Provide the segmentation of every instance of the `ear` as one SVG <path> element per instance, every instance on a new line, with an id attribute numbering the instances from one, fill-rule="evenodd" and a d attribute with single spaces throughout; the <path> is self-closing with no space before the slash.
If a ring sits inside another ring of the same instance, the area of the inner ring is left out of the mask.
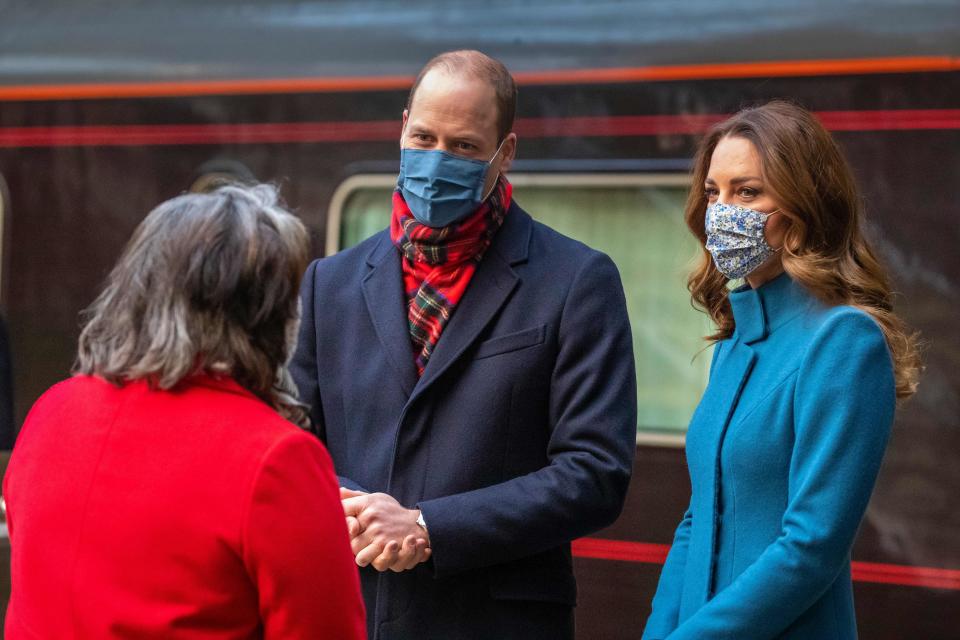
<path id="1" fill-rule="evenodd" d="M 405 129 L 409 118 L 409 109 L 404 109 L 402 113 L 402 124 L 400 140 L 401 148 L 403 144 L 403 138 L 405 133 Z"/>
<path id="2" fill-rule="evenodd" d="M 504 140 L 501 153 L 502 159 L 500 166 L 500 173 L 506 174 L 512 165 L 512 163 L 515 158 L 517 147 L 517 135 L 511 131 Z"/>

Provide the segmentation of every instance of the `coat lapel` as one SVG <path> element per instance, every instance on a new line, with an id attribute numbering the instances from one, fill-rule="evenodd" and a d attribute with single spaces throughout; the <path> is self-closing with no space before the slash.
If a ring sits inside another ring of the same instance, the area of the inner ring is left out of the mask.
<path id="1" fill-rule="evenodd" d="M 722 418 L 722 425 L 712 433 L 708 444 L 713 467 L 713 472 L 712 476 L 715 480 L 719 478 L 720 453 L 725 435 L 731 419 L 753 366 L 756 359 L 755 351 L 742 341 L 738 339 L 734 344 L 722 363 L 722 370 L 724 378 L 721 384 L 712 385 L 712 391 L 709 400 L 710 409 L 714 411 L 717 416 Z"/>
<path id="2" fill-rule="evenodd" d="M 711 425 L 695 455 L 706 463 L 705 475 L 707 482 L 697 508 L 698 513 L 718 515 L 720 483 L 720 464 L 723 442 L 731 419 L 756 360 L 756 355 L 753 349 L 738 337 L 732 344 L 728 352 L 721 355 L 715 366 L 721 376 L 713 377 L 696 412 L 706 424 Z M 700 600 L 695 609 L 707 601 L 711 595 L 714 565 L 714 558 L 712 552 L 688 560 L 701 564 L 700 569 L 686 575 L 694 576 L 699 583 L 691 586 L 690 593 Z M 715 517 L 708 525 L 710 533 L 709 549 L 715 549 L 717 530 L 717 521 Z"/>
<path id="3" fill-rule="evenodd" d="M 417 376 L 406 311 L 406 296 L 403 290 L 403 281 L 400 256 L 388 239 L 382 238 L 368 258 L 368 264 L 373 268 L 361 283 L 367 308 L 380 342 L 406 395 L 410 396 L 417 381 Z"/>
<path id="4" fill-rule="evenodd" d="M 486 256 L 477 269 L 464 295 L 444 330 L 417 386 L 414 395 L 419 395 L 437 379 L 474 341 L 506 301 L 519 280 L 511 268 L 496 254 Z"/>
<path id="5" fill-rule="evenodd" d="M 486 254 L 478 266 L 467 289 L 444 330 L 418 384 L 415 388 L 411 400 L 420 395 L 444 373 L 477 338 L 506 302 L 520 281 L 512 266 L 527 259 L 528 246 L 533 223 L 529 215 L 513 204 L 508 212 L 504 223 Z"/>

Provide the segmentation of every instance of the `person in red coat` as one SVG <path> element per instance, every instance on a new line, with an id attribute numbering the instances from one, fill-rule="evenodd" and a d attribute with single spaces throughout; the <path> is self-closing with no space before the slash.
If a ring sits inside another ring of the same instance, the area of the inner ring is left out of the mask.
<path id="1" fill-rule="evenodd" d="M 183 195 L 158 206 L 141 224 L 109 278 L 105 290 L 86 313 L 74 376 L 50 389 L 34 405 L 17 440 L 3 484 L 11 546 L 12 593 L 5 625 L 5 638 L 94 639 L 355 639 L 366 638 L 364 607 L 332 463 L 323 445 L 307 431 L 306 408 L 298 401 L 286 367 L 299 322 L 298 289 L 308 258 L 308 235 L 301 222 L 278 206 L 273 187 L 225 187 L 212 194 Z"/>

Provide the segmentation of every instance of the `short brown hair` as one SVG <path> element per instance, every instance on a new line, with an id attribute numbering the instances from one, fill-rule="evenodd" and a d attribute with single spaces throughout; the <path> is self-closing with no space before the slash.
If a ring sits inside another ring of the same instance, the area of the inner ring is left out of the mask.
<path id="1" fill-rule="evenodd" d="M 499 61 L 479 51 L 473 50 L 457 50 L 439 54 L 426 63 L 417 76 L 410 91 L 406 107 L 409 111 L 416 92 L 426 74 L 439 66 L 450 74 L 463 73 L 487 83 L 494 89 L 497 107 L 498 145 L 512 130 L 516 112 L 517 96 L 517 86 L 508 69 Z"/>
<path id="2" fill-rule="evenodd" d="M 211 193 L 182 195 L 158 205 L 138 227 L 109 276 L 104 290 L 84 314 L 85 325 L 80 336 L 75 373 L 97 375 L 119 386 L 130 380 L 145 379 L 155 388 L 171 389 L 189 376 L 202 372 L 226 373 L 293 422 L 307 427 L 306 408 L 299 402 L 286 365 L 298 316 L 299 284 L 309 258 L 308 233 L 299 220 L 279 206 L 276 189 L 268 184 L 251 187 L 228 186 Z"/>

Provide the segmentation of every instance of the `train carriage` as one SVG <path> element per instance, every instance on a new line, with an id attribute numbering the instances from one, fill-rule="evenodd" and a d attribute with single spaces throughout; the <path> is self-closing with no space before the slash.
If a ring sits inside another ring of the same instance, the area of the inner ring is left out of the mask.
<path id="1" fill-rule="evenodd" d="M 69 373 L 79 329 L 78 312 L 91 301 L 132 230 L 156 203 L 186 190 L 204 190 L 229 180 L 273 180 L 311 230 L 316 256 L 336 252 L 385 227 L 399 163 L 400 115 L 415 72 L 433 53 L 454 48 L 477 48 L 503 60 L 519 80 L 518 158 L 510 174 L 518 201 L 541 221 L 609 253 L 622 271 L 634 333 L 640 406 L 634 476 L 623 515 L 612 527 L 573 544 L 579 583 L 578 638 L 638 638 L 666 551 L 690 493 L 682 449 L 686 424 L 707 379 L 709 322 L 690 307 L 684 276 L 697 249 L 681 220 L 690 160 L 699 136 L 726 113 L 779 96 L 813 109 L 840 141 L 863 188 L 871 237 L 894 276 L 901 315 L 924 334 L 926 369 L 918 395 L 900 409 L 881 475 L 853 552 L 858 621 L 862 638 L 960 638 L 960 348 L 957 301 L 960 291 L 960 37 L 960 8 L 954 0 L 915 2 L 570 2 L 240 2 L 171 0 L 161 3 L 109 1 L 18 5 L 5 11 L 0 29 L 0 310 L 8 328 L 15 426 L 42 391 Z"/>

